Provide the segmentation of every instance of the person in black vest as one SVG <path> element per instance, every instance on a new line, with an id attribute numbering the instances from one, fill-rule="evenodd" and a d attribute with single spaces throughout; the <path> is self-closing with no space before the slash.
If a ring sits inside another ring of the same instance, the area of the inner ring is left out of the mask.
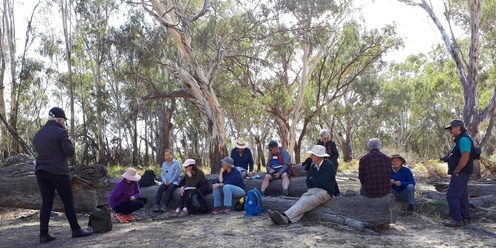
<path id="1" fill-rule="evenodd" d="M 448 174 L 451 175 L 449 186 L 446 194 L 451 220 L 452 221 L 443 223 L 446 227 L 459 227 L 470 222 L 469 205 L 469 201 L 467 189 L 469 179 L 473 171 L 473 162 L 475 154 L 475 150 L 474 143 L 470 136 L 466 133 L 467 130 L 462 120 L 452 120 L 449 125 L 445 128 L 454 139 L 454 145 L 451 149 L 448 158 L 447 156 L 448 168 Z"/>
<path id="2" fill-rule="evenodd" d="M 72 237 L 82 237 L 92 234 L 92 230 L 83 230 L 78 223 L 74 202 L 71 181 L 71 177 L 67 161 L 67 158 L 72 157 L 75 152 L 75 140 L 69 137 L 65 128 L 66 114 L 61 108 L 55 107 L 49 111 L 48 122 L 38 131 L 33 140 L 33 144 L 38 154 L 36 158 L 35 174 L 42 198 L 42 203 L 40 213 L 40 228 L 39 243 L 46 243 L 57 239 L 48 233 L 50 217 L 56 190 L 64 206 L 64 211 L 72 231 Z"/>
<path id="3" fill-rule="evenodd" d="M 336 172 L 337 174 L 338 168 L 338 160 L 339 154 L 336 145 L 330 138 L 330 132 L 326 130 L 322 130 L 320 133 L 320 139 L 317 143 L 317 145 L 321 145 L 325 147 L 326 151 L 326 153 L 330 155 L 326 159 L 332 162 Z M 341 196 L 337 182 L 334 185 L 334 197 L 339 197 Z"/>

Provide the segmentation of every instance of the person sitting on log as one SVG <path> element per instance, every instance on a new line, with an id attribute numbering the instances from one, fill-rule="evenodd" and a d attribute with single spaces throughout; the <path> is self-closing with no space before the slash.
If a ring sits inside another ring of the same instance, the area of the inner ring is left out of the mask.
<path id="1" fill-rule="evenodd" d="M 388 194 L 391 190 L 391 158 L 380 151 L 381 144 L 380 140 L 376 138 L 371 138 L 366 146 L 369 148 L 369 153 L 360 158 L 359 163 L 359 178 L 361 185 L 360 194 L 366 197 L 372 198 L 383 197 Z"/>
<path id="2" fill-rule="evenodd" d="M 204 173 L 201 169 L 196 166 L 196 161 L 193 159 L 187 159 L 182 165 L 185 169 L 185 174 L 181 182 L 179 205 L 177 207 L 175 211 L 172 215 L 174 217 L 185 217 L 189 215 L 188 210 L 192 208 L 192 200 L 194 194 L 200 194 L 200 199 L 198 199 L 204 207 L 206 204 L 203 196 L 212 193 L 212 188 L 209 182 Z"/>
<path id="3" fill-rule="evenodd" d="M 248 145 L 244 140 L 243 138 L 238 138 L 236 141 L 235 146 L 236 147 L 231 150 L 230 156 L 234 161 L 234 166 L 237 168 L 241 169 L 242 168 L 246 173 L 242 176 L 244 177 L 246 176 L 251 177 L 253 176 L 254 164 L 252 153 Z"/>
<path id="4" fill-rule="evenodd" d="M 415 181 L 412 173 L 410 169 L 402 165 L 406 164 L 406 160 L 398 154 L 393 154 L 391 157 L 392 161 L 391 184 L 391 193 L 395 196 L 397 200 L 407 200 L 408 204 L 407 210 L 411 212 L 415 210 L 413 206 L 414 202 L 415 186 Z"/>
<path id="5" fill-rule="evenodd" d="M 282 194 L 286 196 L 290 195 L 288 191 L 290 184 L 289 177 L 293 176 L 291 171 L 289 167 L 291 166 L 291 158 L 288 152 L 278 145 L 277 141 L 270 141 L 267 148 L 269 149 L 269 155 L 267 164 L 266 169 L 267 173 L 264 178 L 261 187 L 261 191 L 262 195 L 265 195 L 265 191 L 271 182 L 275 179 L 282 178 Z"/>
<path id="6" fill-rule="evenodd" d="M 141 193 L 139 187 L 138 182 L 141 177 L 134 168 L 128 168 L 122 176 L 123 178 L 116 184 L 114 189 L 111 193 L 109 199 L 109 204 L 112 209 L 116 213 L 116 218 L 122 223 L 128 223 L 129 221 L 133 221 L 137 220 L 132 216 L 132 213 L 142 208 L 147 202 L 147 198 L 143 197 L 140 197 Z"/>
<path id="7" fill-rule="evenodd" d="M 167 149 L 164 152 L 164 157 L 165 161 L 162 165 L 161 174 L 162 184 L 160 184 L 156 197 L 155 204 L 153 211 L 158 212 L 163 211 L 161 212 L 166 212 L 169 203 L 172 197 L 173 191 L 178 188 L 181 180 L 181 165 L 178 160 L 173 159 L 171 150 Z M 164 204 L 161 208 L 161 202 L 164 191 L 167 191 L 165 197 Z"/>
<path id="8" fill-rule="evenodd" d="M 226 157 L 221 160 L 222 167 L 219 173 L 219 177 L 213 181 L 212 185 L 214 198 L 214 209 L 211 214 L 218 214 L 221 210 L 225 213 L 230 213 L 232 210 L 232 201 L 233 197 L 238 198 L 243 197 L 246 193 L 242 175 L 240 171 L 234 167 L 234 161 L 231 157 Z M 223 201 L 224 209 L 222 209 L 221 202 L 223 196 Z"/>
<path id="9" fill-rule="evenodd" d="M 311 154 L 311 158 L 313 162 L 306 178 L 306 182 L 308 189 L 297 202 L 282 214 L 276 211 L 268 210 L 269 216 L 274 223 L 278 225 L 286 225 L 290 223 L 294 223 L 300 220 L 304 214 L 329 201 L 332 197 L 334 193 L 336 172 L 332 162 L 326 159 L 324 159 L 330 155 L 326 153 L 325 147 L 321 145 L 314 145 L 311 151 L 306 152 Z"/>

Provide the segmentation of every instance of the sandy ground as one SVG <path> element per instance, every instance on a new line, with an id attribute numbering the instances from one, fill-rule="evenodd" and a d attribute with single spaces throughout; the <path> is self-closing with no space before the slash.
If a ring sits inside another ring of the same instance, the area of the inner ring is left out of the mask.
<path id="1" fill-rule="evenodd" d="M 189 216 L 184 218 L 175 218 L 163 213 L 155 213 L 148 209 L 140 210 L 136 212 L 137 221 L 129 224 L 114 223 L 113 230 L 107 233 L 101 233 L 81 238 L 74 238 L 70 236 L 69 226 L 63 213 L 53 213 L 50 224 L 50 233 L 58 238 L 54 241 L 40 246 L 38 238 L 38 224 L 39 212 L 35 210 L 27 210 L 0 208 L 0 247 L 72 247 L 76 248 L 89 247 L 223 247 L 496 247 L 496 234 L 486 230 L 495 230 L 495 223 L 475 223 L 459 228 L 448 228 L 443 226 L 440 220 L 432 219 L 416 213 L 407 215 L 402 213 L 398 218 L 397 223 L 381 230 L 359 231 L 332 223 L 317 223 L 304 220 L 286 227 L 281 227 L 273 224 L 266 214 L 259 217 L 243 217 L 244 212 L 235 212 L 227 214 Z M 88 214 L 79 214 L 79 221 L 81 226 L 87 226 Z"/>

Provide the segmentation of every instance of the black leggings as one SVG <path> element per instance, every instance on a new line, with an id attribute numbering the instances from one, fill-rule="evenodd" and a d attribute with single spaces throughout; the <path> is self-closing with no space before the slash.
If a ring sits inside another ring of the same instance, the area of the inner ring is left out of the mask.
<path id="1" fill-rule="evenodd" d="M 138 198 L 132 201 L 130 200 L 123 202 L 114 208 L 114 210 L 117 214 L 118 213 L 126 215 L 130 214 L 135 211 L 141 209 L 147 202 L 147 198 L 141 197 Z"/>
<path id="2" fill-rule="evenodd" d="M 59 175 L 50 173 L 39 169 L 36 173 L 37 180 L 42 198 L 42 204 L 40 212 L 40 234 L 48 234 L 48 227 L 55 194 L 55 189 L 63 202 L 65 215 L 69 222 L 71 230 L 75 230 L 80 229 L 77 219 L 71 183 L 69 175 Z"/>

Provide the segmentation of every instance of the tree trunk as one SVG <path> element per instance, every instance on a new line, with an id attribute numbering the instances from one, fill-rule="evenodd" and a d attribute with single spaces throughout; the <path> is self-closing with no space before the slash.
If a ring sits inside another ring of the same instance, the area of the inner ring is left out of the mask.
<path id="1" fill-rule="evenodd" d="M 169 107 L 164 104 L 166 103 L 158 104 L 157 108 L 158 122 L 158 130 L 157 144 L 156 159 L 157 163 L 161 165 L 164 161 L 163 153 L 165 149 L 172 149 L 170 141 L 171 136 L 170 133 L 173 126 L 171 121 L 172 117 L 175 107 L 175 101 L 171 98 L 171 106 Z"/>

